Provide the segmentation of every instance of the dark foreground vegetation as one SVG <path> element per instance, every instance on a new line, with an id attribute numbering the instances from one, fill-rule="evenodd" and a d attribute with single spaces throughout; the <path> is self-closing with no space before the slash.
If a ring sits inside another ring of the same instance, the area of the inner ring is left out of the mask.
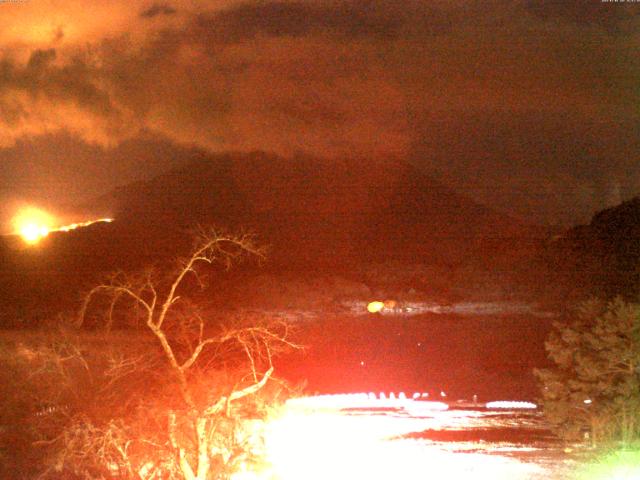
<path id="1" fill-rule="evenodd" d="M 632 445 L 640 440 L 640 304 L 626 302 L 619 297 L 607 302 L 593 300 L 583 303 L 567 321 L 555 323 L 554 328 L 546 343 L 549 355 L 554 364 L 552 368 L 536 370 L 536 374 L 541 381 L 544 412 L 562 437 L 574 441 L 585 437 L 593 445 L 617 443 Z"/>
<path id="2" fill-rule="evenodd" d="M 262 256 L 262 252 L 248 236 L 230 236 L 208 231 L 198 237 L 190 255 L 169 268 L 143 271 L 136 275 L 118 274 L 87 292 L 74 328 L 29 335 L 17 331 L 2 342 L 3 388 L 0 458 L 2 478 L 116 478 L 204 480 L 208 478 L 225 478 L 239 468 L 246 468 L 260 451 L 258 426 L 285 387 L 274 379 L 274 358 L 285 351 L 300 348 L 292 341 L 287 322 L 257 317 L 226 318 L 224 322 L 205 321 L 188 294 L 208 273 L 201 267 L 221 263 L 228 265 L 244 256 Z M 90 312 L 97 310 L 102 323 L 90 336 L 81 330 Z"/>

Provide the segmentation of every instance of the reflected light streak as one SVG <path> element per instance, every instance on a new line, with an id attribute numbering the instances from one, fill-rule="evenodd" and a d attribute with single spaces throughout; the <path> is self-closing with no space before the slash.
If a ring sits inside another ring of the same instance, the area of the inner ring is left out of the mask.
<path id="1" fill-rule="evenodd" d="M 423 416 L 408 415 L 402 408 L 392 412 L 367 407 L 385 405 L 392 401 L 394 405 L 437 404 L 441 402 L 425 402 L 402 398 L 380 400 L 365 394 L 350 395 L 325 395 L 289 400 L 281 415 L 267 422 L 264 428 L 264 463 L 259 471 L 243 466 L 231 480 L 303 480 L 352 480 L 356 479 L 377 480 L 396 478 L 429 478 L 459 480 L 522 480 L 534 478 L 545 470 L 539 465 L 522 462 L 515 458 L 472 451 L 452 451 L 445 445 L 426 440 L 411 439 L 403 436 L 409 433 L 424 431 L 440 423 L 443 429 L 454 417 L 463 422 L 466 415 L 469 426 L 477 420 L 478 412 L 448 411 L 436 405 L 430 411 L 422 410 Z"/>
<path id="2" fill-rule="evenodd" d="M 102 218 L 100 219 L 94 220 L 77 223 L 74 223 L 56 228 L 50 231 L 68 232 L 75 229 L 88 226 L 99 223 L 109 223 L 113 222 L 113 218 Z"/>
<path id="3" fill-rule="evenodd" d="M 408 399 L 404 393 L 400 392 L 397 397 L 394 393 L 390 393 L 388 397 L 384 393 L 380 393 L 378 399 L 373 393 L 337 394 L 320 395 L 307 397 L 301 397 L 289 400 L 286 406 L 293 407 L 311 409 L 326 409 L 330 410 L 351 409 L 363 408 L 364 409 L 376 409 L 386 408 L 432 410 L 444 410 L 448 409 L 447 403 L 432 401 L 417 401 L 413 399 Z M 420 394 L 414 394 L 414 397 Z"/>
<path id="4" fill-rule="evenodd" d="M 495 409 L 536 409 L 537 407 L 536 403 L 521 401 L 495 401 L 486 403 L 486 408 Z"/>

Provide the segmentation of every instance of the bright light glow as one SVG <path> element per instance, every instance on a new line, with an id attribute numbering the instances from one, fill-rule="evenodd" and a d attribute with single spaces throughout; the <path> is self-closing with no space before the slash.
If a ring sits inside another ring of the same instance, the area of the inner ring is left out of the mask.
<path id="1" fill-rule="evenodd" d="M 296 408 L 322 410 L 367 409 L 386 409 L 391 408 L 415 411 L 436 410 L 447 410 L 448 406 L 446 403 L 433 401 L 416 401 L 413 399 L 408 399 L 404 393 L 399 394 L 397 399 L 395 393 L 391 392 L 388 396 L 382 391 L 377 399 L 374 393 L 337 394 L 321 395 L 305 397 L 299 397 L 288 401 L 286 406 Z"/>
<path id="2" fill-rule="evenodd" d="M 640 451 L 634 450 L 620 450 L 604 455 L 595 462 L 582 467 L 574 478 L 581 480 L 637 480 L 640 476 Z"/>
<path id="3" fill-rule="evenodd" d="M 52 231 L 68 232 L 74 230 L 78 228 L 85 227 L 98 223 L 109 223 L 113 222 L 113 218 L 100 218 L 100 219 L 82 222 L 69 224 L 69 225 L 62 226 L 55 229 Z"/>
<path id="4" fill-rule="evenodd" d="M 20 210 L 11 220 L 17 234 L 21 236 L 25 243 L 32 245 L 37 243 L 50 233 L 53 222 L 53 217 L 44 211 L 34 207 L 28 207 Z"/>
<path id="5" fill-rule="evenodd" d="M 52 232 L 66 232 L 97 223 L 109 223 L 114 220 L 110 218 L 103 218 L 60 226 L 55 226 L 55 220 L 53 216 L 43 210 L 33 207 L 27 207 L 22 209 L 13 217 L 12 222 L 15 232 L 22 238 L 24 242 L 30 245 L 35 245 Z"/>
<path id="6" fill-rule="evenodd" d="M 369 303 L 368 302 L 367 309 L 369 313 L 378 313 L 382 311 L 385 307 L 385 306 L 384 302 L 378 301 L 373 301 Z"/>
<path id="7" fill-rule="evenodd" d="M 529 402 L 519 401 L 495 401 L 486 403 L 486 408 L 505 409 L 536 409 L 537 405 L 533 403 Z"/>
<path id="8" fill-rule="evenodd" d="M 49 234 L 49 229 L 43 225 L 39 225 L 35 223 L 27 223 L 21 227 L 20 232 L 21 235 L 26 242 L 31 244 L 36 243 Z"/>
<path id="9" fill-rule="evenodd" d="M 479 454 L 478 446 L 461 451 L 451 451 L 446 445 L 424 440 L 402 438 L 408 433 L 442 428 L 446 425 L 455 428 L 473 427 L 483 416 L 483 412 L 435 410 L 423 417 L 411 416 L 401 412 L 344 410 L 356 405 L 363 406 L 391 402 L 395 404 L 414 405 L 431 403 L 407 399 L 371 398 L 371 394 L 325 395 L 289 401 L 281 415 L 264 425 L 265 449 L 265 461 L 259 472 L 252 473 L 242 469 L 232 480 L 258 479 L 297 480 L 303 479 L 316 480 L 352 480 L 356 479 L 379 480 L 394 478 L 444 478 L 454 480 L 522 480 L 536 478 L 545 471 L 540 466 L 497 454 L 497 450 Z"/>

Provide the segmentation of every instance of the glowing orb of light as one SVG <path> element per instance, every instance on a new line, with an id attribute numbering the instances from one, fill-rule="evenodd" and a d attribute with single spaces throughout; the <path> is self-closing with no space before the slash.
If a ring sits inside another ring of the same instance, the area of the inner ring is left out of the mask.
<path id="1" fill-rule="evenodd" d="M 14 226 L 16 233 L 21 236 L 24 242 L 28 244 L 35 244 L 48 235 L 51 230 L 53 224 L 53 220 L 52 216 L 45 212 L 34 207 L 28 207 L 20 210 L 14 217 L 12 222 Z"/>
<path id="2" fill-rule="evenodd" d="M 373 301 L 369 303 L 368 302 L 367 308 L 368 312 L 373 313 L 377 313 L 381 312 L 384 308 L 385 307 L 385 303 L 380 301 Z"/>
<path id="3" fill-rule="evenodd" d="M 46 226 L 33 223 L 29 223 L 24 225 L 20 229 L 20 234 L 27 243 L 37 243 L 41 239 L 45 237 L 49 234 L 49 230 Z"/>

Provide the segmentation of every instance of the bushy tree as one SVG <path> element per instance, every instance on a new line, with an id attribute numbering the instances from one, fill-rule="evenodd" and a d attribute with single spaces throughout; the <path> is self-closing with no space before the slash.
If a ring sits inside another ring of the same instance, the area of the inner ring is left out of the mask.
<path id="1" fill-rule="evenodd" d="M 546 344 L 548 355 L 555 365 L 551 368 L 536 370 L 536 374 L 541 383 L 544 412 L 562 437 L 573 440 L 589 436 L 593 445 L 609 441 L 627 443 L 640 439 L 640 304 L 626 302 L 619 297 L 608 302 L 596 300 L 587 301 L 578 308 L 575 316 L 569 320 L 556 322 Z"/>
<path id="2" fill-rule="evenodd" d="M 72 442 L 70 434 L 78 431 L 78 425 L 92 423 L 96 419 L 104 419 L 104 426 L 112 420 L 124 418 L 132 405 L 139 400 L 138 394 L 158 382 L 155 377 L 162 371 L 162 357 L 144 344 L 127 341 L 127 337 L 106 335 L 101 332 L 81 332 L 74 329 L 51 329 L 46 330 L 3 332 L 0 345 L 0 478 L 29 479 L 45 477 L 59 478 L 63 475 L 57 469 L 62 459 L 69 465 L 71 456 L 65 459 L 60 446 L 65 443 L 79 445 L 77 436 Z M 84 461 L 81 469 L 88 471 L 94 468 Z M 65 472 L 64 478 L 78 478 Z M 81 456 L 82 452 L 78 450 L 72 455 Z M 88 425 L 84 433 L 91 433 Z"/>

